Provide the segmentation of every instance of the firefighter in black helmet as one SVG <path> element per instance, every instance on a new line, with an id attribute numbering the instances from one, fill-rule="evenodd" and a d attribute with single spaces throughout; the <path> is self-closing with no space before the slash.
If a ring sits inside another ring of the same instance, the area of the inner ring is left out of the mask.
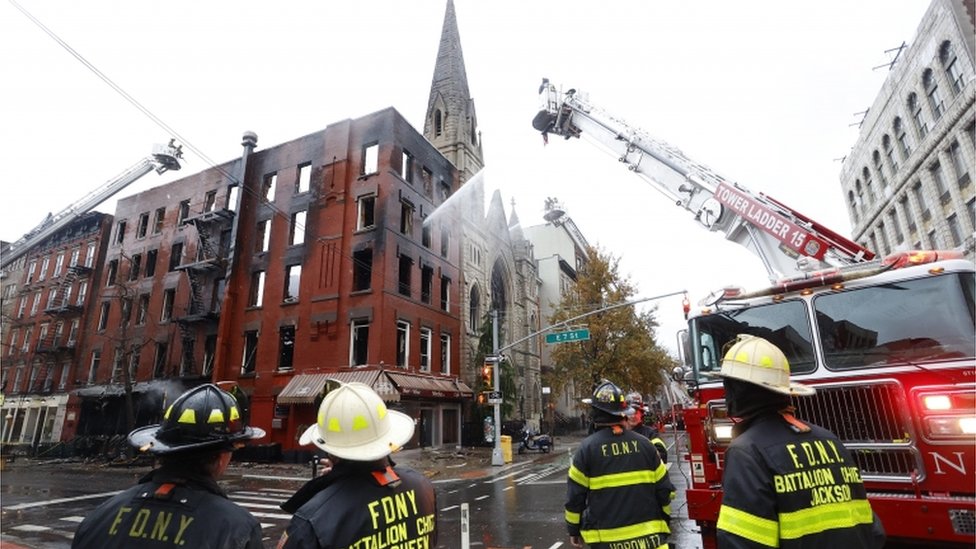
<path id="1" fill-rule="evenodd" d="M 591 398 L 583 400 L 591 406 L 591 419 L 595 430 L 580 445 L 573 457 L 569 472 L 565 517 L 571 545 L 581 548 L 584 541 L 591 548 L 632 547 L 665 548 L 670 533 L 668 522 L 674 489 L 665 466 L 651 441 L 627 428 L 627 418 L 635 412 L 619 388 L 609 381 L 603 381 L 595 389 Z"/>
<path id="2" fill-rule="evenodd" d="M 858 465 L 838 438 L 828 430 L 794 418 L 790 397 L 813 395 L 815 389 L 791 381 L 788 360 L 779 348 L 762 338 L 742 334 L 725 354 L 720 372 L 715 374 L 723 379 L 729 416 L 735 420 L 731 443 L 726 452 L 723 476 L 723 499 L 717 523 L 717 540 L 719 548 L 760 548 L 764 547 L 797 548 L 881 548 L 885 542 L 884 531 L 867 498 Z"/>
<path id="3" fill-rule="evenodd" d="M 230 501 L 217 482 L 229 463 L 233 451 L 247 440 L 266 436 L 264 430 L 244 425 L 236 398 L 212 384 L 206 384 L 185 392 L 166 410 L 162 424 L 138 428 L 128 435 L 129 443 L 157 457 L 159 466 L 140 480 L 138 484 L 103 503 L 83 520 L 75 534 L 71 548 L 111 549 L 116 548 L 221 548 L 262 549 L 261 526 L 249 512 Z"/>

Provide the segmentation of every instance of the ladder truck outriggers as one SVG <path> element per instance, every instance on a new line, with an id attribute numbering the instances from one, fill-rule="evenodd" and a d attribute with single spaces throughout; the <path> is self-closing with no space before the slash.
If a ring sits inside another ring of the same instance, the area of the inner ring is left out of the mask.
<path id="1" fill-rule="evenodd" d="M 861 471 L 873 509 L 881 519 L 890 540 L 924 544 L 972 546 L 976 538 L 976 325 L 974 318 L 974 265 L 958 251 L 900 251 L 883 258 L 773 199 L 726 180 L 671 145 L 655 139 L 596 106 L 574 88 L 564 92 L 544 78 L 540 91 L 541 105 L 532 125 L 545 136 L 579 137 L 585 134 L 693 217 L 705 229 L 722 233 L 760 258 L 770 276 L 770 287 L 748 293 L 728 288 L 710 295 L 694 313 L 685 308 L 689 327 L 682 340 L 685 365 L 681 374 L 694 399 L 683 411 L 688 441 L 683 459 L 690 464 L 691 478 L 686 496 L 689 517 L 700 525 L 704 547 L 715 547 L 715 528 L 721 501 L 724 452 L 730 442 L 733 420 L 727 415 L 722 384 L 705 375 L 719 370 L 724 349 L 740 334 L 758 335 L 777 345 L 787 355 L 794 379 L 817 388 L 817 395 L 793 399 L 799 417 L 834 431 L 851 451 Z"/>
<path id="2" fill-rule="evenodd" d="M 115 177 L 98 187 L 56 214 L 50 215 L 37 226 L 11 245 L 0 259 L 0 270 L 4 269 L 28 252 L 36 245 L 85 214 L 129 185 L 152 171 L 156 171 L 160 175 L 168 171 L 181 169 L 182 145 L 177 146 L 172 138 L 167 145 L 155 145 L 152 152 Z"/>

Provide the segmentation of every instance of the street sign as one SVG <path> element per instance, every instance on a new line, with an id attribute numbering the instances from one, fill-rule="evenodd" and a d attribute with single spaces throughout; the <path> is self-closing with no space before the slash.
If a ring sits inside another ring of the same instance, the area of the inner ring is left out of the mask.
<path id="1" fill-rule="evenodd" d="M 503 399 L 501 391 L 486 391 L 488 404 L 501 404 Z"/>
<path id="2" fill-rule="evenodd" d="M 548 344 L 579 341 L 590 340 L 590 333 L 588 329 L 580 329 L 571 331 L 546 334 L 546 343 Z"/>

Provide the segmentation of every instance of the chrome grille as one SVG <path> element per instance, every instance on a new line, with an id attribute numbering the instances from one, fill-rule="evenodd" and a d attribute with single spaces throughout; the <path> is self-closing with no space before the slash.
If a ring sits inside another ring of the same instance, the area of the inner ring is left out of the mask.
<path id="1" fill-rule="evenodd" d="M 793 398 L 793 404 L 796 408 L 796 416 L 832 431 L 848 447 L 859 466 L 865 479 L 910 480 L 912 472 L 920 469 L 910 418 L 906 411 L 908 407 L 899 384 L 890 380 L 870 383 L 826 385 L 817 386 L 817 392 L 814 396 Z"/>
<path id="2" fill-rule="evenodd" d="M 976 518 L 972 509 L 950 509 L 949 513 L 955 534 L 972 535 L 976 534 Z"/>

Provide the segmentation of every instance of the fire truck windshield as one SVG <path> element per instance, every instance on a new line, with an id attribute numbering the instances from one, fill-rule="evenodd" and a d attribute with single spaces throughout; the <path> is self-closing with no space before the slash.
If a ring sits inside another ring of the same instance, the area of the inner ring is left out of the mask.
<path id="1" fill-rule="evenodd" d="M 826 366 L 831 369 L 844 369 L 972 358 L 976 349 L 976 326 L 974 322 L 973 273 L 953 273 L 817 296 L 813 301 Z"/>
<path id="2" fill-rule="evenodd" d="M 693 319 L 691 325 L 693 356 L 697 373 L 718 371 L 724 352 L 740 333 L 763 337 L 778 346 L 786 355 L 794 374 L 810 373 L 817 369 L 817 354 L 822 355 L 826 368 L 837 370 L 922 363 L 949 360 L 972 359 L 976 353 L 976 321 L 974 317 L 974 273 L 966 272 L 945 274 L 841 291 L 825 290 L 806 299 L 800 298 L 719 312 Z M 821 346 L 821 353 L 814 353 L 814 329 Z"/>

